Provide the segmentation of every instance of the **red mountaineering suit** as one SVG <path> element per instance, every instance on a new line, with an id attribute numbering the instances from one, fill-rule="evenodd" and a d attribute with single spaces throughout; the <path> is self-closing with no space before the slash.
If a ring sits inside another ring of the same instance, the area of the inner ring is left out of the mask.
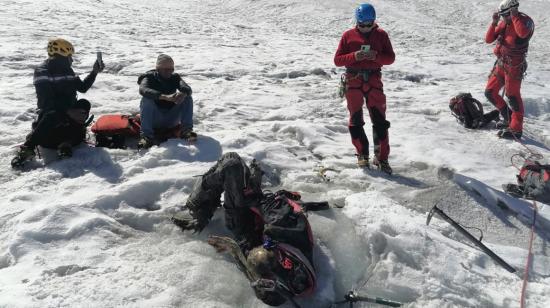
<path id="1" fill-rule="evenodd" d="M 498 41 L 493 53 L 497 56 L 497 60 L 491 73 L 486 87 L 485 94 L 488 100 L 499 110 L 505 121 L 509 121 L 509 128 L 516 132 L 522 132 L 523 124 L 524 107 L 520 92 L 521 83 L 525 72 L 527 68 L 526 56 L 528 49 L 529 41 L 534 31 L 534 22 L 530 17 L 519 12 L 517 16 L 511 16 L 511 23 L 507 24 L 505 20 L 501 20 L 496 27 L 491 24 L 487 31 L 485 39 L 486 43 L 492 43 Z M 503 86 L 508 100 L 508 106 L 499 92 Z"/>
<path id="2" fill-rule="evenodd" d="M 369 156 L 369 144 L 364 129 L 363 106 L 365 99 L 373 127 L 373 138 L 375 155 L 378 160 L 387 160 L 390 152 L 388 130 L 390 124 L 386 119 L 386 99 L 381 78 L 381 66 L 394 63 L 395 55 L 387 33 L 376 25 L 371 31 L 363 34 L 356 28 L 348 30 L 343 34 L 334 58 L 335 66 L 346 66 L 346 74 L 347 90 L 345 95 L 347 102 L 347 107 L 350 113 L 349 126 L 352 142 L 356 149 L 358 155 L 364 155 Z M 354 53 L 361 49 L 361 45 L 370 45 L 370 49 L 377 52 L 376 58 L 372 60 L 366 60 L 356 61 Z"/>

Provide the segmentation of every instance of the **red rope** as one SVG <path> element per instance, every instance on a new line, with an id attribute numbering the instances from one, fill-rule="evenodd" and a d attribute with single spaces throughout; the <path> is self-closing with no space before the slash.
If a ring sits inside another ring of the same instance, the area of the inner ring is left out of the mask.
<path id="1" fill-rule="evenodd" d="M 537 212 L 537 206 L 535 201 L 533 201 L 533 211 L 534 209 L 533 218 L 533 222 L 532 222 L 530 238 L 529 244 L 529 248 L 526 265 L 524 271 L 523 283 L 522 288 L 520 300 L 520 307 L 523 308 L 525 307 L 525 298 L 528 281 L 529 274 L 529 270 L 531 266 L 531 262 L 533 258 L 532 250 L 532 246 L 534 238 L 534 232 L 536 220 Z"/>
<path id="2" fill-rule="evenodd" d="M 537 208 L 536 201 L 532 200 L 533 208 L 533 217 L 531 229 L 530 234 L 529 247 L 527 259 L 524 271 L 523 279 L 522 288 L 520 299 L 520 308 L 525 308 L 525 298 L 527 289 L 529 274 L 529 269 L 531 268 L 532 258 L 533 260 L 532 248 L 534 239 L 536 219 L 538 210 Z M 542 155 L 534 152 L 513 134 L 512 133 L 513 138 L 525 148 L 532 155 L 527 158 L 524 158 L 526 162 L 532 158 L 536 159 L 542 157 Z M 518 167 L 514 165 L 513 160 L 514 157 L 520 154 L 514 154 L 510 159 L 513 166 L 519 169 Z"/>

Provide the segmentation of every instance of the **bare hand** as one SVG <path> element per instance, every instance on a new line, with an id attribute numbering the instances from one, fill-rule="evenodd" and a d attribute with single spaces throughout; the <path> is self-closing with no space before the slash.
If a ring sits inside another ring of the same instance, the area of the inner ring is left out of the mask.
<path id="1" fill-rule="evenodd" d="M 159 96 L 159 100 L 171 102 L 175 102 L 176 101 L 175 96 L 176 98 L 176 94 L 166 95 L 162 94 Z"/>
<path id="2" fill-rule="evenodd" d="M 179 92 L 173 97 L 175 98 L 174 102 L 177 104 L 179 104 L 183 102 L 187 95 L 187 94 L 180 92 Z"/>
<path id="3" fill-rule="evenodd" d="M 367 55 L 367 53 L 363 51 L 359 50 L 354 53 L 355 59 L 357 61 L 361 61 L 365 59 L 366 59 Z"/>
<path id="4" fill-rule="evenodd" d="M 365 59 L 368 60 L 375 60 L 375 59 L 377 55 L 377 51 L 373 50 L 369 50 L 366 54 Z"/>

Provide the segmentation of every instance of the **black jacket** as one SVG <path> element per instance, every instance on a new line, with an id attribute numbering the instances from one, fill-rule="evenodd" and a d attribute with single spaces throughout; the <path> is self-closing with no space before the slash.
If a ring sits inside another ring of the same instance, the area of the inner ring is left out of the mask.
<path id="1" fill-rule="evenodd" d="M 159 107 L 171 108 L 175 103 L 159 100 L 159 96 L 162 94 L 166 95 L 173 94 L 178 90 L 188 95 L 192 95 L 192 88 L 183 80 L 179 74 L 175 73 L 168 79 L 164 79 L 158 74 L 157 70 L 150 70 L 138 77 L 137 83 L 140 85 L 139 89 L 139 93 L 143 96 L 154 100 Z"/>
<path id="2" fill-rule="evenodd" d="M 64 112 L 75 104 L 77 100 L 77 92 L 85 93 L 91 87 L 95 80 L 97 73 L 92 72 L 82 81 L 79 76 L 75 75 L 68 58 L 56 56 L 48 59 L 35 69 L 33 83 L 35 87 L 37 96 L 37 107 L 43 112 L 51 110 L 55 110 Z"/>

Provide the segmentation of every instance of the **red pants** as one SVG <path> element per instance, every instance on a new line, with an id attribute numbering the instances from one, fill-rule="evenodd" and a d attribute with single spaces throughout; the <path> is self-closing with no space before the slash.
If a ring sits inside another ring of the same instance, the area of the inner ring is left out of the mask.
<path id="1" fill-rule="evenodd" d="M 366 102 L 367 107 L 373 127 L 373 133 L 374 151 L 375 155 L 378 160 L 387 160 L 390 152 L 388 129 L 391 125 L 386 119 L 386 97 L 383 91 L 383 86 L 380 72 L 373 72 L 368 78 L 368 82 L 364 82 L 361 75 L 348 74 L 347 79 L 347 89 L 346 93 L 347 107 L 350 113 L 349 124 L 348 124 L 352 142 L 356 149 L 357 154 L 369 156 L 369 143 L 364 130 L 363 104 Z"/>
<path id="2" fill-rule="evenodd" d="M 506 121 L 509 121 L 509 128 L 514 131 L 518 132 L 522 132 L 523 126 L 524 107 L 520 92 L 521 85 L 526 66 L 521 62 L 512 66 L 504 65 L 499 60 L 499 64 L 495 65 L 489 77 L 485 92 L 487 99 L 498 109 Z M 508 105 L 499 93 L 503 86 L 505 90 L 505 94 L 508 99 Z"/>

